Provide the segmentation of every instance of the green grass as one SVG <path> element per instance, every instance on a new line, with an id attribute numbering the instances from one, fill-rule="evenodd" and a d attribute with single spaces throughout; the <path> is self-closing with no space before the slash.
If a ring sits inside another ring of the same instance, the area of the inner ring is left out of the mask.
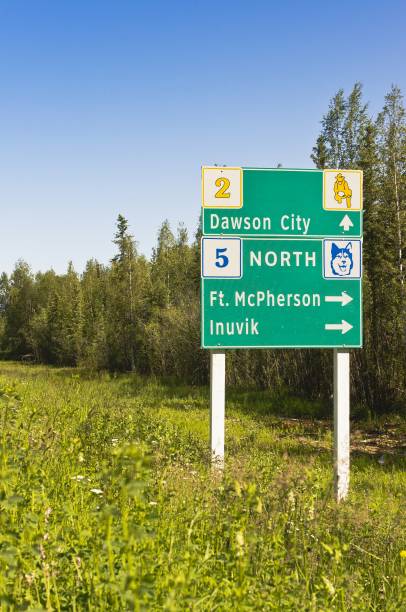
<path id="1" fill-rule="evenodd" d="M 311 406 L 303 402 L 263 394 L 231 392 L 227 407 L 227 459 L 224 477 L 210 470 L 208 447 L 208 389 L 179 387 L 133 376 L 92 375 L 82 371 L 2 363 L 0 369 L 0 610 L 363 610 L 405 610 L 406 601 L 405 514 L 405 459 L 399 444 L 406 423 L 400 418 L 355 426 L 350 498 L 337 507 L 332 494 L 332 441 L 330 421 L 310 418 Z M 376 459 L 384 452 L 386 460 L 382 466 Z"/>

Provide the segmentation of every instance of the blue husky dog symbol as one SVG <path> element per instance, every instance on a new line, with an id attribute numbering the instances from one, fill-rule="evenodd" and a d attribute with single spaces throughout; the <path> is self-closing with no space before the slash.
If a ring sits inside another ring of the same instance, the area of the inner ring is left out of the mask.
<path id="1" fill-rule="evenodd" d="M 334 275 L 339 276 L 349 276 L 353 267 L 352 246 L 351 241 L 343 248 L 341 248 L 334 243 L 332 243 L 331 250 L 331 268 Z"/>

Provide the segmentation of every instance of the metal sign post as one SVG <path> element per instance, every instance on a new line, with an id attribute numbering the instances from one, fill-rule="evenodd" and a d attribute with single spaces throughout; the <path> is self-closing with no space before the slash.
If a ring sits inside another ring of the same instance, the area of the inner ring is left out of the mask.
<path id="1" fill-rule="evenodd" d="M 342 500 L 347 496 L 349 488 L 350 466 L 350 355 L 347 350 L 335 349 L 334 352 L 334 469 L 335 495 L 338 502 Z"/>
<path id="2" fill-rule="evenodd" d="M 213 465 L 221 469 L 224 465 L 225 416 L 225 352 L 212 350 L 210 353 L 210 443 Z"/>

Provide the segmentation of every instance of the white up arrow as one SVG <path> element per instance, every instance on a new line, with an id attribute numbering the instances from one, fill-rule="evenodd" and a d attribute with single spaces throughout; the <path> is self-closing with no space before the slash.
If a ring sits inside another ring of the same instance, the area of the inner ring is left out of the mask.
<path id="1" fill-rule="evenodd" d="M 341 227 L 343 227 L 344 231 L 349 231 L 350 227 L 353 227 L 353 223 L 346 213 L 339 225 Z"/>
<path id="2" fill-rule="evenodd" d="M 343 319 L 342 322 L 337 324 L 325 324 L 325 328 L 326 330 L 339 331 L 343 334 L 347 333 L 349 331 L 354 327 Z"/>
<path id="3" fill-rule="evenodd" d="M 341 295 L 331 296 L 325 296 L 325 301 L 328 302 L 341 302 L 341 305 L 344 306 L 351 302 L 353 299 L 352 297 L 348 295 L 345 291 L 341 291 Z"/>

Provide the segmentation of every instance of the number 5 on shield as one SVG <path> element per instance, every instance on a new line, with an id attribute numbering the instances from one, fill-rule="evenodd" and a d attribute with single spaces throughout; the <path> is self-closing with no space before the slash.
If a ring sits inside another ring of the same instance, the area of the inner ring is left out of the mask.
<path id="1" fill-rule="evenodd" d="M 201 266 L 203 278 L 241 278 L 242 274 L 243 246 L 243 241 L 239 238 L 227 238 L 203 237 L 201 243 Z"/>
<path id="2" fill-rule="evenodd" d="M 216 248 L 216 259 L 215 266 L 219 268 L 225 268 L 229 263 L 229 258 L 224 254 L 227 252 L 227 248 Z"/>

